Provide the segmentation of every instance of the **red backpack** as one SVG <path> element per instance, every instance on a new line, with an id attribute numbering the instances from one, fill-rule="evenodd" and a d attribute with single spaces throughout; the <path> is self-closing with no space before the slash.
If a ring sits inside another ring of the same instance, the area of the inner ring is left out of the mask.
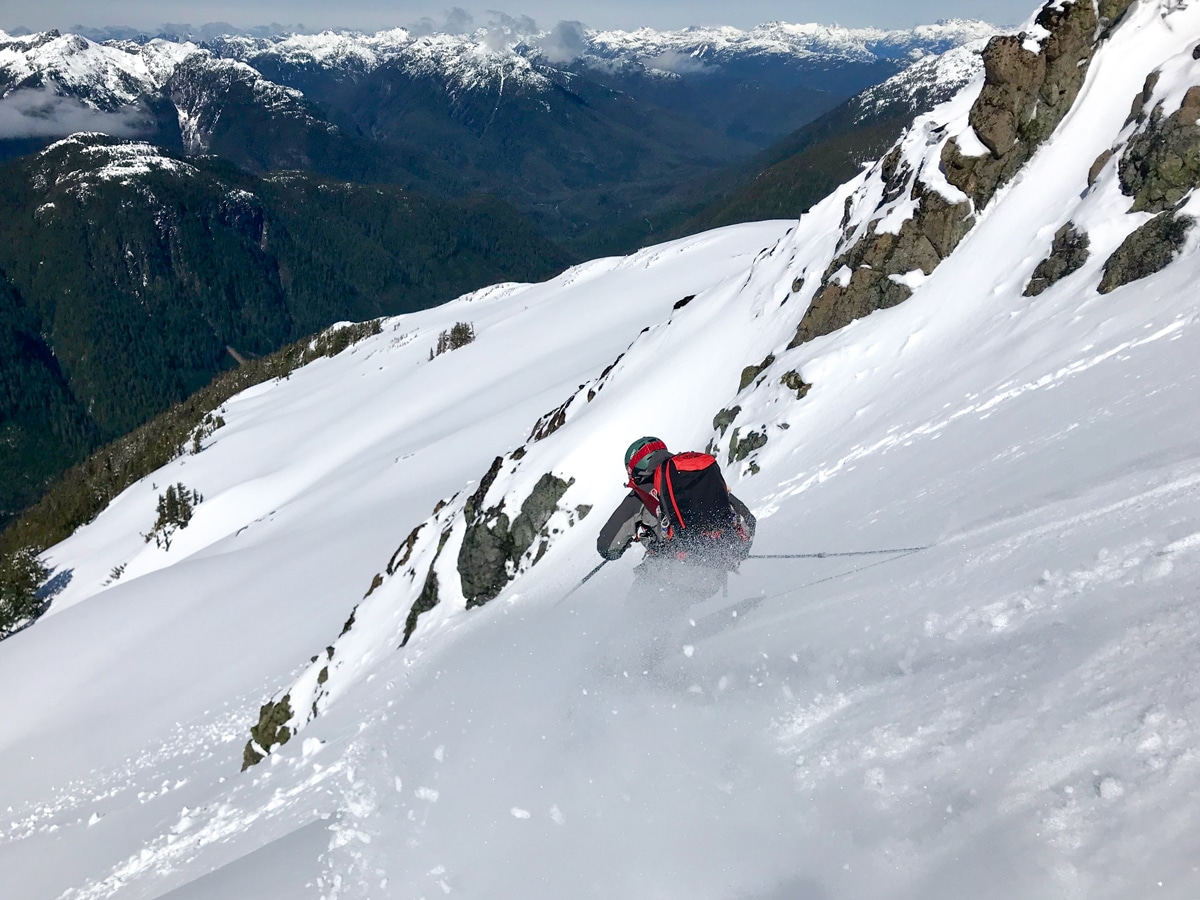
<path id="1" fill-rule="evenodd" d="M 712 543 L 731 544 L 744 540 L 737 523 L 737 517 L 730 503 L 728 488 L 715 458 L 708 453 L 687 452 L 672 456 L 655 470 L 652 491 L 648 493 L 631 480 L 630 485 L 659 521 L 660 538 L 665 539 L 703 547 Z"/>

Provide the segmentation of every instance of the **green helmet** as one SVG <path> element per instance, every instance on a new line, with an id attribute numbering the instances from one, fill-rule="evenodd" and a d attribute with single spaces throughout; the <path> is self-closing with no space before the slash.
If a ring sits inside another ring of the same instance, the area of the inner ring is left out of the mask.
<path id="1" fill-rule="evenodd" d="M 667 447 L 661 439 L 651 436 L 646 436 L 638 439 L 630 445 L 625 454 L 625 466 L 628 473 L 632 476 L 636 474 L 645 474 L 650 468 L 650 457 L 658 451 L 666 451 Z"/>

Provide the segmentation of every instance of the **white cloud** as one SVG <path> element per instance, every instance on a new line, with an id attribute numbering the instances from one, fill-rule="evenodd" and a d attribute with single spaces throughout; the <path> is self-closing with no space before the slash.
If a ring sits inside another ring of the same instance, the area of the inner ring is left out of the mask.
<path id="1" fill-rule="evenodd" d="M 139 104 L 111 113 L 100 111 L 75 98 L 59 96 L 51 85 L 37 88 L 27 88 L 16 91 L 0 99 L 0 139 L 63 136 L 82 131 L 95 131 L 119 137 L 131 137 L 144 134 L 153 128 L 153 122 L 147 110 Z"/>

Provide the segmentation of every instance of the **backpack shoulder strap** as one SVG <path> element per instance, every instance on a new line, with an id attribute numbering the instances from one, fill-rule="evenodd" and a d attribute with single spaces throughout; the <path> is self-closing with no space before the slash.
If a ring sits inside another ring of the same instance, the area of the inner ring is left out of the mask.
<path id="1" fill-rule="evenodd" d="M 673 518 L 675 523 L 682 529 L 687 527 L 675 497 L 674 487 L 671 477 L 671 470 L 674 466 L 678 472 L 679 467 L 676 461 L 682 457 L 692 456 L 696 454 L 680 454 L 669 458 L 654 472 L 655 492 L 659 498 L 663 512 L 671 511 L 674 516 L 668 515 L 668 519 Z"/>

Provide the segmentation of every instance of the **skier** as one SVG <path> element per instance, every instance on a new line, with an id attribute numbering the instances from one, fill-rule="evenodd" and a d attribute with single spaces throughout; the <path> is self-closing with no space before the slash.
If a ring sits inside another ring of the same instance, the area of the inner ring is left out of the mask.
<path id="1" fill-rule="evenodd" d="M 671 454 L 662 440 L 649 436 L 635 440 L 624 454 L 630 492 L 599 532 L 597 550 L 607 561 L 619 558 L 636 540 L 646 549 L 646 557 L 636 570 L 639 576 L 633 593 L 672 593 L 693 601 L 709 597 L 726 587 L 728 571 L 734 570 L 749 553 L 756 522 L 747 506 L 729 491 L 714 456 L 700 453 Z"/>

